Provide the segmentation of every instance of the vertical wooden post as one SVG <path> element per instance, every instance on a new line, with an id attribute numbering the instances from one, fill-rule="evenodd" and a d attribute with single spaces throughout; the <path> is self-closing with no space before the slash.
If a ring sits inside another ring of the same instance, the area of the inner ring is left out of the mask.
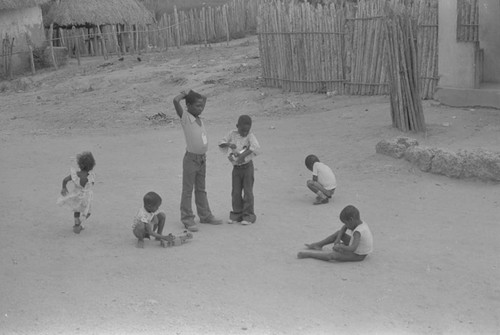
<path id="1" fill-rule="evenodd" d="M 75 26 L 72 26 L 72 33 L 74 41 L 75 44 L 74 44 L 77 60 L 79 66 L 81 65 L 80 56 L 80 52 L 79 43 L 80 45 L 78 38 Z"/>
<path id="2" fill-rule="evenodd" d="M 49 31 L 49 41 L 51 57 L 53 64 L 56 70 L 58 69 L 58 67 L 55 58 L 53 46 L 53 23 L 51 23 Z"/>
<path id="3" fill-rule="evenodd" d="M 140 55 L 139 35 L 139 30 L 137 25 L 133 25 L 135 33 L 135 50 L 138 55 Z"/>
<path id="4" fill-rule="evenodd" d="M 127 32 L 128 39 L 129 43 L 129 51 L 132 55 L 134 52 L 134 50 L 133 50 L 135 46 L 134 39 L 133 29 L 133 25 L 132 25 L 128 27 Z"/>
<path id="5" fill-rule="evenodd" d="M 15 38 L 13 37 L 10 43 L 9 44 L 9 40 L 7 40 L 8 46 L 8 75 L 9 79 L 12 79 L 12 63 L 13 47 Z"/>
<path id="6" fill-rule="evenodd" d="M 82 51 L 85 52 L 82 54 L 86 55 L 88 52 L 89 48 L 87 48 L 87 44 L 85 38 L 85 28 L 81 28 L 80 30 L 81 32 L 83 44 L 83 48 L 84 47 Z"/>
<path id="7" fill-rule="evenodd" d="M 120 47 L 118 41 L 118 36 L 116 32 L 116 28 L 114 24 L 112 26 L 111 24 L 112 33 L 115 49 L 115 53 L 119 56 L 121 52 L 120 51 Z"/>
<path id="8" fill-rule="evenodd" d="M 97 31 L 99 35 L 100 38 L 102 51 L 104 59 L 107 60 L 108 58 L 107 51 L 104 39 L 104 37 L 101 30 L 99 25 L 97 25 Z"/>
<path id="9" fill-rule="evenodd" d="M 58 29 L 59 37 L 59 46 L 65 46 L 66 44 L 64 39 L 63 30 L 64 29 L 60 28 Z"/>
<path id="10" fill-rule="evenodd" d="M 34 62 L 33 49 L 31 45 L 28 45 L 30 57 L 30 61 L 31 71 L 32 75 L 35 75 L 35 66 Z"/>
<path id="11" fill-rule="evenodd" d="M 177 48 L 180 48 L 180 33 L 179 28 L 180 30 L 179 23 L 179 19 L 177 9 L 175 5 L 174 7 L 174 16 L 175 26 L 176 40 L 176 44 Z"/>
<path id="12" fill-rule="evenodd" d="M 3 65 L 4 75 L 6 76 L 7 71 L 6 64 L 8 63 L 6 63 L 5 40 L 3 37 L 3 36 L 0 35 L 0 36 L 2 39 L 2 52 L 1 56 L 2 56 Z"/>
<path id="13" fill-rule="evenodd" d="M 93 28 L 89 28 L 88 30 L 89 42 L 91 50 L 90 53 L 91 56 L 95 56 L 96 55 L 98 51 L 96 45 L 96 36 L 95 27 Z"/>
<path id="14" fill-rule="evenodd" d="M 146 44 L 146 48 L 145 49 L 147 54 L 149 47 L 150 43 L 149 38 L 149 25 L 146 25 L 145 38 Z"/>
<path id="15" fill-rule="evenodd" d="M 207 29 L 206 16 L 207 16 L 205 3 L 204 4 L 201 11 L 202 30 L 204 41 L 204 46 L 207 47 L 207 33 L 208 35 Z"/>
<path id="16" fill-rule="evenodd" d="M 26 42 L 28 46 L 30 59 L 31 72 L 33 76 L 35 73 L 35 69 L 33 51 L 33 44 L 31 40 L 30 36 L 26 31 L 25 36 Z"/>
<path id="17" fill-rule="evenodd" d="M 228 8 L 227 4 L 224 4 L 223 7 L 223 15 L 226 31 L 226 44 L 229 45 L 230 37 L 229 27 L 228 18 Z"/>

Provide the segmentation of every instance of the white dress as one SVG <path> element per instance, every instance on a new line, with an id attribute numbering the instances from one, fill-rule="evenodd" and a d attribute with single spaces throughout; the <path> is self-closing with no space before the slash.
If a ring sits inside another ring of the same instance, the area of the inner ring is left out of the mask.
<path id="1" fill-rule="evenodd" d="M 83 188 L 80 183 L 80 179 L 77 174 L 77 172 L 73 167 L 70 170 L 71 181 L 72 187 L 68 187 L 68 194 L 64 196 L 61 195 L 57 200 L 57 204 L 62 206 L 63 205 L 70 207 L 74 212 L 80 212 L 84 219 L 86 218 L 90 212 L 93 193 L 92 188 L 94 184 L 95 180 L 95 176 L 93 172 L 89 172 L 88 181 Z"/>

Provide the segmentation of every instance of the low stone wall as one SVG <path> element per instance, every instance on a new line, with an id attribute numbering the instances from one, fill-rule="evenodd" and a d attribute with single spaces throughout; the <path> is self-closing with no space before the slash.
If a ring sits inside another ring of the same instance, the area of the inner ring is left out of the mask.
<path id="1" fill-rule="evenodd" d="M 406 137 L 399 137 L 389 140 L 383 140 L 376 144 L 376 152 L 396 158 L 403 158 L 419 168 L 421 171 L 444 175 L 454 178 L 476 178 L 486 181 L 500 181 L 500 153 L 479 149 L 471 151 L 463 150 L 455 152 L 439 148 L 420 146 L 416 140 Z"/>

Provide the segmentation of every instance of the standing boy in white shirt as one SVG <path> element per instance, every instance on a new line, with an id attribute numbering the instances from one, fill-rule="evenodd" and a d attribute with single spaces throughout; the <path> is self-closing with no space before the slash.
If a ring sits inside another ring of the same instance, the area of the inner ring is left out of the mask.
<path id="1" fill-rule="evenodd" d="M 352 262 L 364 260 L 373 250 L 373 236 L 367 224 L 361 220 L 359 211 L 355 206 L 349 205 L 340 212 L 340 221 L 345 224 L 340 230 L 320 241 L 304 245 L 309 249 L 317 251 L 305 251 L 299 252 L 297 256 L 299 259 L 306 258 L 312 258 L 325 261 Z M 333 244 L 333 250 L 330 252 L 321 252 L 324 245 Z M 352 233 L 348 235 L 348 230 Z"/>

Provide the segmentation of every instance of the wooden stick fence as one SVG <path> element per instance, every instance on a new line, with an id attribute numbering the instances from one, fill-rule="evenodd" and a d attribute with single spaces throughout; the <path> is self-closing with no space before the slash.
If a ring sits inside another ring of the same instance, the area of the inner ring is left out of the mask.
<path id="1" fill-rule="evenodd" d="M 258 33 L 263 77 L 266 85 L 301 92 L 324 91 L 329 92 L 334 91 L 340 94 L 363 95 L 380 95 L 389 93 L 389 79 L 387 73 L 387 35 L 385 22 L 386 18 L 386 1 L 378 0 L 359 0 L 356 7 L 345 5 L 341 0 L 324 7 L 305 4 L 286 5 L 279 2 L 268 2 L 261 5 L 259 9 Z M 437 68 L 437 0 L 422 0 L 404 4 L 418 24 L 417 42 L 421 98 L 427 99 L 432 98 L 438 81 Z M 405 0 L 393 0 L 391 6 L 396 6 Z"/>
<path id="2" fill-rule="evenodd" d="M 327 7 L 315 9 L 308 4 L 292 5 L 277 2 L 262 4 L 259 10 L 258 34 L 261 57 L 261 63 L 263 67 L 263 76 L 265 83 L 271 86 L 278 86 L 291 91 L 313 92 L 312 91 L 325 93 L 331 91 L 343 92 L 344 68 L 338 61 L 343 59 L 342 55 L 344 51 L 343 42 L 343 16 L 339 14 L 334 5 Z"/>
<path id="3" fill-rule="evenodd" d="M 370 95 L 387 94 L 387 80 L 385 75 L 386 71 L 385 45 L 384 8 L 382 1 L 364 1 L 359 3 L 357 11 L 349 15 L 354 15 L 347 19 L 351 27 L 350 32 L 352 36 L 349 50 L 350 58 L 347 62 L 350 71 L 346 85 L 346 93 L 354 95 Z"/>
<path id="4" fill-rule="evenodd" d="M 5 37 L 2 38 L 2 56 L 3 64 L 4 76 L 8 78 L 12 78 L 12 60 L 13 50 L 15 38 L 13 37 L 11 38 L 6 32 Z"/>
<path id="5" fill-rule="evenodd" d="M 462 42 L 472 42 L 479 41 L 479 0 L 457 0 L 457 41 Z"/>
<path id="6" fill-rule="evenodd" d="M 390 79 L 390 96 L 391 114 L 393 126 L 403 131 L 425 131 L 425 123 L 420 95 L 418 61 L 416 37 L 417 31 L 417 22 L 407 9 L 395 9 L 390 8 L 388 11 L 388 16 L 386 20 L 387 32 L 387 40 L 388 72 Z"/>
<path id="7" fill-rule="evenodd" d="M 234 0 L 222 6 L 213 7 L 205 6 L 201 8 L 184 11 L 179 11 L 175 8 L 173 13 L 163 15 L 157 23 L 149 25 L 108 25 L 91 28 L 59 29 L 54 31 L 53 38 L 54 46 L 69 46 L 71 55 L 79 52 L 81 56 L 102 56 L 106 58 L 108 54 L 138 53 L 154 49 L 165 50 L 171 47 L 177 47 L 188 44 L 206 44 L 229 40 L 235 38 L 239 38 L 256 31 L 257 21 L 257 11 L 259 4 L 263 0 Z"/>
<path id="8" fill-rule="evenodd" d="M 413 7 L 413 16 L 418 18 L 417 46 L 420 74 L 420 91 L 422 99 L 432 99 L 439 80 L 438 73 L 438 3 L 434 0 L 422 0 Z"/>

